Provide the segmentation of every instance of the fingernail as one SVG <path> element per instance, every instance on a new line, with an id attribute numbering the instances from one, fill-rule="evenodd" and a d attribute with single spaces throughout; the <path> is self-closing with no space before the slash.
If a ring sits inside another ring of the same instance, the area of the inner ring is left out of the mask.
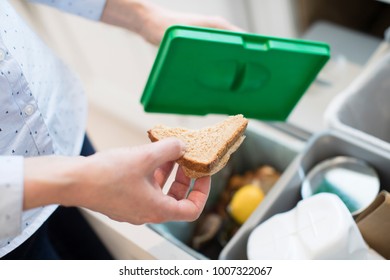
<path id="1" fill-rule="evenodd" d="M 182 155 L 184 155 L 184 154 L 186 150 L 186 143 L 184 141 L 180 140 L 179 139 L 181 150 Z"/>

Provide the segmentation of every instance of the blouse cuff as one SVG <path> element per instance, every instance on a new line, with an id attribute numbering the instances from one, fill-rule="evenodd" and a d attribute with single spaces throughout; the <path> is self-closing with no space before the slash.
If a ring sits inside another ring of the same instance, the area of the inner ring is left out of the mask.
<path id="1" fill-rule="evenodd" d="M 0 239 L 15 236 L 21 232 L 21 228 L 23 208 L 23 186 L 24 178 L 23 173 L 24 161 L 22 156 L 0 156 Z"/>
<path id="2" fill-rule="evenodd" d="M 107 0 L 66 0 L 68 1 L 60 0 L 29 0 L 30 2 L 39 3 L 54 7 L 68 13 L 83 17 L 88 19 L 98 21 L 101 17 Z"/>

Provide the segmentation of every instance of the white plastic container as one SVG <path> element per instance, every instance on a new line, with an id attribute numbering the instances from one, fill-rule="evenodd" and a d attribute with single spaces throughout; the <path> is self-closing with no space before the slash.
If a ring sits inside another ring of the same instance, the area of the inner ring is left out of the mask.
<path id="1" fill-rule="evenodd" d="M 247 250 L 248 258 L 254 260 L 264 260 L 268 259 L 281 260 L 293 260 L 336 259 L 358 259 L 362 260 L 371 259 L 378 259 L 378 254 L 372 254 L 372 252 L 365 242 L 351 214 L 339 197 L 333 194 L 325 193 L 321 193 L 300 201 L 295 208 L 289 211 L 275 215 L 255 228 L 250 234 L 247 245 Z"/>

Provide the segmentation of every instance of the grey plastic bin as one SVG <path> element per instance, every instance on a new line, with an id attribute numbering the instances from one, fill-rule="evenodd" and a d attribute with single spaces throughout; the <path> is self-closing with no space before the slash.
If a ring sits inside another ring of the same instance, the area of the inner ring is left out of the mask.
<path id="1" fill-rule="evenodd" d="M 325 113 L 325 120 L 327 126 L 362 140 L 386 150 L 390 152 L 390 53 L 388 53 L 362 72 L 346 90 L 338 95 L 330 104 Z"/>
<path id="2" fill-rule="evenodd" d="M 246 132 L 246 139 L 242 145 L 232 156 L 225 168 L 212 177 L 211 192 L 206 205 L 205 212 L 216 203 L 220 195 L 226 186 L 230 176 L 234 173 L 243 173 L 247 170 L 251 170 L 256 168 L 263 164 L 267 164 L 272 166 L 282 173 L 304 147 L 304 142 L 297 139 L 267 125 L 257 122 L 254 127 L 250 123 Z M 197 259 L 205 259 L 209 258 L 191 248 L 188 244 L 193 234 L 197 222 L 169 222 L 160 224 L 152 224 L 147 225 L 172 243 L 185 251 Z M 264 199 L 262 203 L 267 204 L 268 194 Z"/>
<path id="3" fill-rule="evenodd" d="M 268 200 L 260 205 L 245 224 L 238 231 L 224 248 L 220 255 L 220 259 L 247 259 L 246 251 L 248 238 L 252 230 L 257 226 L 269 218 L 276 214 L 288 211 L 295 207 L 297 203 L 301 200 L 300 190 L 303 179 L 307 172 L 318 163 L 326 159 L 338 156 L 349 156 L 364 160 L 369 164 L 375 168 L 379 175 L 381 184 L 381 188 L 390 191 L 390 174 L 389 170 L 390 164 L 390 152 L 369 144 L 358 139 L 354 139 L 340 132 L 330 131 L 326 131 L 313 136 L 309 141 L 303 152 L 298 156 L 284 173 L 282 177 L 268 195 Z"/>

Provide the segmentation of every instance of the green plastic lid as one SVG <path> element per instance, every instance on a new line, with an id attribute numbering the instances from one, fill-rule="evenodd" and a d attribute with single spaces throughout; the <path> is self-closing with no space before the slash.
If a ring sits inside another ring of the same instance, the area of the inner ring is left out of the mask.
<path id="1" fill-rule="evenodd" d="M 225 114 L 229 115 L 242 114 L 246 117 L 264 120 L 285 120 L 318 73 L 328 60 L 330 55 L 329 47 L 326 43 L 261 36 L 253 34 L 186 26 L 172 26 L 167 30 L 161 44 L 142 96 L 141 101 L 146 112 L 151 112 L 202 115 L 211 114 Z"/>

